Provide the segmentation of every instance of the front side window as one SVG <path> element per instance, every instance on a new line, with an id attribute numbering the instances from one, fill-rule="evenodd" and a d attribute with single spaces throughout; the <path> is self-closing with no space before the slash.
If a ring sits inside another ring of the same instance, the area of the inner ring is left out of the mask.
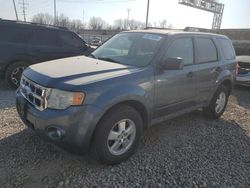
<path id="1" fill-rule="evenodd" d="M 40 29 L 42 30 L 34 30 L 32 40 L 32 44 L 40 46 L 44 46 L 51 47 L 57 46 L 56 37 L 56 32 L 52 30 L 51 31 L 49 30 L 43 29 L 45 30 Z"/>
<path id="2" fill-rule="evenodd" d="M 188 65 L 193 64 L 193 43 L 191 38 L 179 38 L 181 39 L 176 39 L 171 45 L 168 49 L 165 55 L 165 59 L 170 58 L 176 58 L 178 57 L 183 59 L 183 61 L 184 65 Z"/>
<path id="3" fill-rule="evenodd" d="M 72 33 L 68 32 L 59 32 L 59 42 L 62 46 L 71 47 L 78 48 L 82 46 L 83 46 L 83 42 Z"/>
<path id="4" fill-rule="evenodd" d="M 197 62 L 200 63 L 212 62 L 217 61 L 217 50 L 212 40 L 208 38 L 198 38 L 196 39 L 197 55 Z"/>
<path id="5" fill-rule="evenodd" d="M 96 58 L 105 60 L 115 62 L 126 65 L 138 66 L 140 67 L 148 65 L 155 55 L 160 47 L 164 39 L 164 36 L 159 34 L 139 33 L 129 33 L 122 33 L 115 36 L 106 42 L 91 54 Z"/>

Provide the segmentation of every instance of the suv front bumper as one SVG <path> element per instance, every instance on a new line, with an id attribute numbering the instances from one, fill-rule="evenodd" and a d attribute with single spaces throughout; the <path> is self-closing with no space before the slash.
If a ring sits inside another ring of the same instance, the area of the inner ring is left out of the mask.
<path id="1" fill-rule="evenodd" d="M 90 105 L 86 105 L 74 107 L 70 107 L 64 110 L 44 109 L 46 110 L 40 111 L 37 109 L 23 97 L 19 91 L 17 91 L 16 96 L 16 106 L 18 113 L 24 124 L 36 132 L 39 136 L 56 144 L 62 147 L 75 152 L 82 153 L 88 150 L 93 132 L 102 114 L 102 110 L 100 108 Z M 60 137 L 54 137 L 50 132 L 54 130 L 60 131 Z"/>

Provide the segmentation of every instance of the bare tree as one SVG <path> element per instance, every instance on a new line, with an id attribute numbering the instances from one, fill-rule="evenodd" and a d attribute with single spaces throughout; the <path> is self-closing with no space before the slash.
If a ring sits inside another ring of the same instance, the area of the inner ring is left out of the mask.
<path id="1" fill-rule="evenodd" d="M 131 21 L 130 19 L 128 23 L 129 27 L 130 30 L 143 29 L 145 24 L 142 22 L 135 20 L 132 19 Z"/>
<path id="2" fill-rule="evenodd" d="M 167 21 L 168 20 L 164 19 L 163 20 L 159 22 L 159 27 L 163 28 L 167 28 Z"/>
<path id="3" fill-rule="evenodd" d="M 104 20 L 102 18 L 98 17 L 92 17 L 91 19 L 90 17 L 89 23 L 89 27 L 92 29 L 103 29 L 104 28 L 106 24 Z"/>
<path id="4" fill-rule="evenodd" d="M 139 29 L 143 29 L 145 24 L 142 22 L 132 19 L 128 21 L 125 19 L 118 19 L 114 21 L 114 28 L 117 29 L 124 30 L 128 29 L 132 30 Z"/>
<path id="5" fill-rule="evenodd" d="M 70 23 L 71 25 L 69 17 L 65 16 L 64 14 L 60 14 L 60 15 L 57 19 L 57 26 L 65 27 L 70 28 Z"/>
<path id="6" fill-rule="evenodd" d="M 85 30 L 85 27 L 84 22 L 83 24 L 81 20 L 73 20 L 71 21 L 70 22 L 70 29 L 78 33 L 80 33 L 84 28 Z"/>
<path id="7" fill-rule="evenodd" d="M 83 24 L 81 20 L 71 20 L 66 16 L 62 14 L 58 17 L 56 25 L 59 26 L 66 27 L 78 33 L 82 32 L 82 31 L 85 27 L 84 22 Z M 36 15 L 30 20 L 33 22 L 43 24 L 54 24 L 54 18 L 53 16 L 49 14 L 40 13 Z"/>
<path id="8" fill-rule="evenodd" d="M 116 29 L 121 30 L 125 30 L 126 28 L 126 23 L 125 19 L 118 19 L 114 21 L 114 23 L 113 27 Z"/>
<path id="9" fill-rule="evenodd" d="M 30 20 L 33 22 L 43 24 L 54 24 L 54 20 L 53 16 L 47 13 L 41 13 L 34 15 L 32 19 Z"/>

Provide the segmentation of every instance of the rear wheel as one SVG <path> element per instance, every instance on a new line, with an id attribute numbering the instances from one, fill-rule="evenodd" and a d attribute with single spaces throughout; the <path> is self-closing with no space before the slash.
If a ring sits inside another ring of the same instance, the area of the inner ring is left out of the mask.
<path id="1" fill-rule="evenodd" d="M 15 89 L 19 87 L 20 83 L 20 78 L 21 80 L 22 73 L 26 67 L 27 68 L 29 65 L 29 64 L 25 62 L 16 62 L 12 64 L 8 67 L 7 67 L 5 75 L 5 80 L 7 84 L 11 87 Z"/>
<path id="2" fill-rule="evenodd" d="M 223 85 L 221 85 L 217 90 L 212 99 L 210 103 L 207 107 L 203 108 L 204 113 L 206 117 L 213 119 L 217 119 L 221 117 L 221 116 L 224 112 L 226 108 L 228 100 L 229 94 L 229 89 Z"/>
<path id="3" fill-rule="evenodd" d="M 93 151 L 95 157 L 103 163 L 110 164 L 117 164 L 125 160 L 131 156 L 135 151 L 138 146 L 142 134 L 143 128 L 142 130 L 143 123 L 140 114 L 136 110 L 129 106 L 125 105 L 119 105 L 107 113 L 101 121 L 98 126 L 94 136 Z"/>

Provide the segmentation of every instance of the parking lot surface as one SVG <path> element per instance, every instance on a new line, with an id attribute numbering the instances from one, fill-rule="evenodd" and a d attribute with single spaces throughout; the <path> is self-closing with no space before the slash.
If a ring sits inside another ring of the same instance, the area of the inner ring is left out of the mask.
<path id="1" fill-rule="evenodd" d="M 53 144 L 43 141 L 30 130 L 25 127 L 20 120 L 15 109 L 15 92 L 7 88 L 4 84 L 0 83 L 0 187 L 37 187 L 35 188 L 53 187 L 163 187 L 250 187 L 250 88 L 239 87 L 235 88 L 226 111 L 221 119 L 217 120 L 211 120 L 205 119 L 200 111 L 197 111 L 158 125 L 151 128 L 145 132 L 138 151 L 128 160 L 116 166 L 110 166 L 102 165 L 94 160 L 87 154 L 83 156 L 70 153 L 57 148 Z"/>

